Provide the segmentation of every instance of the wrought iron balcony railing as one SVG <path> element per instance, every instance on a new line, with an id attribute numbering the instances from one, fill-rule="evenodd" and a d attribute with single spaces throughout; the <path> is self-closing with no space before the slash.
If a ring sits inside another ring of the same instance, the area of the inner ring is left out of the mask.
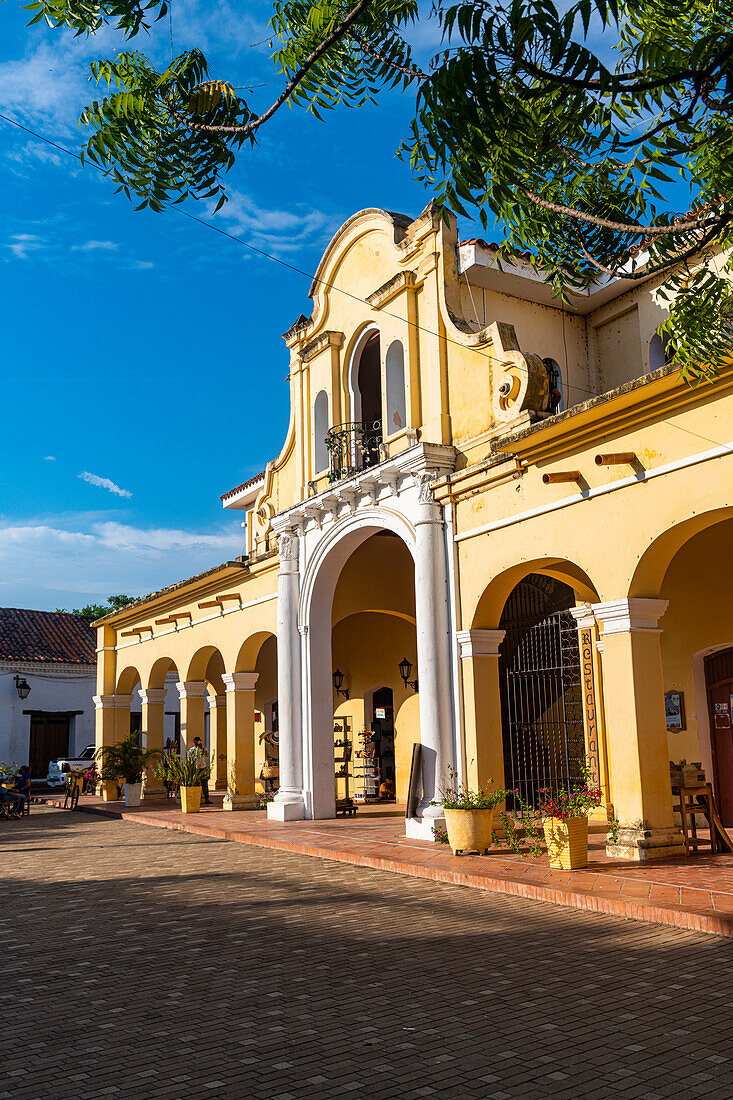
<path id="1" fill-rule="evenodd" d="M 336 482 L 349 477 L 380 462 L 380 445 L 383 439 L 381 420 L 370 423 L 345 423 L 331 427 L 326 437 L 325 444 L 329 454 L 329 481 Z"/>

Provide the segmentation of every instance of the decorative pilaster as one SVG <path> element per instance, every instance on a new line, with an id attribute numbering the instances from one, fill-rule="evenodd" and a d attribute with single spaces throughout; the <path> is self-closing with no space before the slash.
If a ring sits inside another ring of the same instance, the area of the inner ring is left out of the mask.
<path id="1" fill-rule="evenodd" d="M 221 790 L 227 790 L 227 720 L 226 695 L 208 695 L 209 713 L 209 744 L 211 763 L 210 789 Z"/>
<path id="2" fill-rule="evenodd" d="M 231 810 L 256 809 L 258 802 L 254 788 L 255 776 L 254 713 L 255 687 L 258 677 L 256 672 L 236 672 L 222 676 L 226 689 L 227 765 L 227 793 L 224 798 L 224 809 Z"/>
<path id="3" fill-rule="evenodd" d="M 469 629 L 456 632 L 461 663 L 465 728 L 466 764 L 469 785 L 475 788 L 493 786 L 499 788 L 504 786 L 503 742 L 499 669 L 500 647 L 507 631 L 501 629 Z"/>
<path id="4" fill-rule="evenodd" d="M 586 603 L 569 610 L 576 622 L 578 632 L 586 755 L 592 783 L 603 791 L 604 802 L 591 816 L 597 820 L 607 820 L 613 816 L 613 811 L 608 762 L 608 752 L 602 700 L 600 658 L 597 647 L 598 635 L 596 618 L 591 606 Z"/>
<path id="5" fill-rule="evenodd" d="M 306 813 L 303 792 L 302 732 L 301 724 L 302 698 L 300 634 L 298 628 L 299 583 L 299 539 L 293 531 L 282 532 L 279 538 L 280 569 L 278 583 L 277 626 L 278 666 L 279 777 L 280 786 L 273 802 L 267 805 L 268 818 L 281 821 L 303 819 Z"/>
<path id="6" fill-rule="evenodd" d="M 659 621 L 666 611 L 668 601 L 642 598 L 628 598 L 592 605 L 592 610 L 603 627 L 603 676 L 610 768 L 613 784 L 614 809 L 620 823 L 619 841 L 606 847 L 609 854 L 639 861 L 681 854 L 683 838 L 674 824 L 670 780 L 668 742 L 665 716 Z"/>
<path id="7" fill-rule="evenodd" d="M 415 580 L 417 659 L 419 686 L 420 735 L 422 747 L 422 798 L 415 818 L 406 820 L 406 834 L 433 841 L 432 827 L 444 819 L 442 806 L 430 804 L 439 798 L 439 787 L 448 777 L 448 768 L 455 765 L 453 750 L 453 720 L 451 702 L 451 640 L 449 634 L 449 600 L 442 510 L 433 498 L 432 483 L 437 474 L 422 471 L 416 477 L 418 488 L 418 513 L 415 521 L 416 537 Z"/>
<path id="8" fill-rule="evenodd" d="M 193 746 L 194 737 L 200 737 L 203 745 L 205 734 L 205 700 L 207 692 L 207 684 L 203 681 L 177 682 L 180 699 L 180 724 L 182 748 L 182 752 L 187 752 Z"/>

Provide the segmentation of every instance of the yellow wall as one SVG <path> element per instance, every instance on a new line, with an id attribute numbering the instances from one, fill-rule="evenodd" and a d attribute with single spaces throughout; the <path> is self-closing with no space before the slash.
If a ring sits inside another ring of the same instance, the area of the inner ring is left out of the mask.
<path id="1" fill-rule="evenodd" d="M 698 735 L 698 709 L 706 706 L 706 698 L 695 699 L 692 656 L 709 647 L 733 644 L 733 575 L 731 571 L 733 560 L 733 520 L 728 520 L 709 529 L 691 539 L 674 557 L 665 576 L 659 596 L 670 601 L 669 607 L 659 625 L 664 629 L 661 638 L 665 690 L 680 690 L 684 692 L 687 731 L 668 733 L 670 759 L 678 763 L 681 759 L 698 762 L 705 753 L 701 747 Z"/>

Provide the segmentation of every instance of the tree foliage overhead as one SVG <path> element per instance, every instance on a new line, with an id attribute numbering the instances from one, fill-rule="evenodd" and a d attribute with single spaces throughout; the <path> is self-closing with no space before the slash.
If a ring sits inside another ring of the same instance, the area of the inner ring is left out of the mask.
<path id="1" fill-rule="evenodd" d="M 675 359 L 690 378 L 714 373 L 728 357 L 733 306 L 728 250 L 733 246 L 733 0 L 582 0 L 560 7 L 548 0 L 434 0 L 443 47 L 426 68 L 417 64 L 408 41 L 410 26 L 421 18 L 416 0 L 275 0 L 271 22 L 275 65 L 283 78 L 283 90 L 265 111 L 257 112 L 232 88 L 237 74 L 212 74 L 198 49 L 181 54 L 161 73 L 138 51 L 92 65 L 92 76 L 105 93 L 81 115 L 91 133 L 85 151 L 134 201 L 157 210 L 188 197 L 226 200 L 223 179 L 241 149 L 286 102 L 318 116 L 339 105 L 356 108 L 395 87 L 415 94 L 415 114 L 401 154 L 443 207 L 501 228 L 505 253 L 527 252 L 561 294 L 616 275 L 633 280 L 664 273 L 671 315 L 665 325 Z M 33 0 L 34 19 L 82 32 L 110 24 L 132 37 L 168 12 L 166 0 Z"/>

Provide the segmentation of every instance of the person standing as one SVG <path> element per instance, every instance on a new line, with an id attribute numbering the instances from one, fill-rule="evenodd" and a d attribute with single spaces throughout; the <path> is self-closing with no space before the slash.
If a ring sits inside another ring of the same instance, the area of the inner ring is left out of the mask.
<path id="1" fill-rule="evenodd" d="M 189 755 L 194 757 L 205 772 L 201 780 L 202 791 L 204 796 L 204 804 L 207 805 L 213 804 L 209 797 L 208 778 L 208 759 L 200 737 L 194 737 L 193 745 L 189 751 Z"/>

